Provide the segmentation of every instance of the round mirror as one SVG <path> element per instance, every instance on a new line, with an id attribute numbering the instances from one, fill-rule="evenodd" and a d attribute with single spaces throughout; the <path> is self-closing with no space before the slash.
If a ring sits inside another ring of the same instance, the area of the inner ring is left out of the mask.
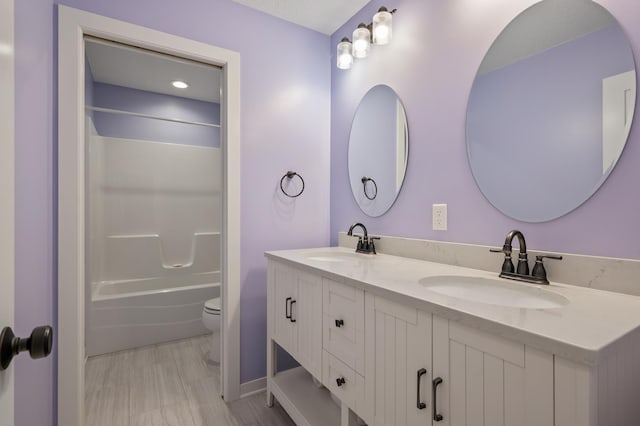
<path id="1" fill-rule="evenodd" d="M 370 217 L 382 216 L 394 203 L 404 180 L 408 155 L 408 129 L 404 107 L 394 90 L 385 85 L 378 85 L 369 90 L 360 103 L 353 120 L 350 134 L 348 156 L 348 165 L 351 188 L 355 199 L 362 211 Z"/>
<path id="2" fill-rule="evenodd" d="M 468 158 L 473 175 L 484 196 L 500 211 L 515 219 L 528 222 L 543 222 L 562 216 L 582 204 L 603 184 L 621 155 L 629 133 L 634 113 L 636 93 L 636 78 L 633 54 L 624 32 L 613 16 L 601 6 L 589 0 L 544 0 L 523 11 L 499 35 L 482 61 L 473 84 L 467 110 L 466 135 Z"/>

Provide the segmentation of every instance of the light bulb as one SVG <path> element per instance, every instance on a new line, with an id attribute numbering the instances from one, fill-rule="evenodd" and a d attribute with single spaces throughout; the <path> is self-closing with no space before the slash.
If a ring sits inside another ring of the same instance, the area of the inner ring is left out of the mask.
<path id="1" fill-rule="evenodd" d="M 392 14 L 385 7 L 381 7 L 378 12 L 374 16 L 372 21 L 373 25 L 373 43 L 380 45 L 384 45 L 389 43 L 392 37 Z"/>
<path id="2" fill-rule="evenodd" d="M 354 43 L 354 50 L 359 51 L 366 51 L 369 44 L 369 43 L 364 40 L 356 40 Z"/>
<path id="3" fill-rule="evenodd" d="M 337 46 L 337 67 L 340 69 L 350 69 L 353 63 L 353 57 L 351 53 L 352 46 L 349 40 L 345 36 Z"/>
<path id="4" fill-rule="evenodd" d="M 177 80 L 172 82 L 172 85 L 177 88 L 181 89 L 185 89 L 189 87 L 188 83 L 187 83 L 183 81 Z"/>
<path id="5" fill-rule="evenodd" d="M 378 26 L 374 31 L 374 40 L 376 40 L 378 45 L 379 44 L 383 44 L 378 41 L 382 40 L 387 40 L 388 42 L 389 34 L 390 32 L 388 27 L 386 26 Z"/>
<path id="6" fill-rule="evenodd" d="M 358 27 L 353 33 L 353 56 L 357 58 L 364 58 L 367 56 L 370 49 L 370 42 L 371 34 L 369 30 L 365 24 L 361 23 Z"/>

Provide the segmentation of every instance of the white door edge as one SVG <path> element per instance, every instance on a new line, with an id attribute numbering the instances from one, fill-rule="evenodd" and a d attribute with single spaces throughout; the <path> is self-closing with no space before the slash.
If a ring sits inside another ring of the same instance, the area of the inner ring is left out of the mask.
<path id="1" fill-rule="evenodd" d="M 14 267 L 15 185 L 15 153 L 14 149 L 15 123 L 15 69 L 14 36 L 14 0 L 0 0 L 0 77 L 0 144 L 0 324 L 0 329 L 7 326 L 14 327 L 14 311 L 15 295 L 14 290 Z M 14 422 L 14 378 L 13 365 L 0 373 L 0 417 L 4 425 L 13 426 Z"/>
<path id="2" fill-rule="evenodd" d="M 221 114 L 222 126 L 224 205 L 223 209 L 222 290 L 223 375 L 222 380 L 224 397 L 228 402 L 240 397 L 240 247 L 240 55 L 235 52 L 139 26 L 108 18 L 60 5 L 58 46 L 59 58 L 59 97 L 58 101 L 59 117 L 58 204 L 59 261 L 58 269 L 58 425 L 79 426 L 84 424 L 84 361 L 85 298 L 84 294 L 85 210 L 84 184 L 85 180 L 84 145 L 84 35 L 90 35 L 212 64 L 223 68 L 223 98 Z"/>

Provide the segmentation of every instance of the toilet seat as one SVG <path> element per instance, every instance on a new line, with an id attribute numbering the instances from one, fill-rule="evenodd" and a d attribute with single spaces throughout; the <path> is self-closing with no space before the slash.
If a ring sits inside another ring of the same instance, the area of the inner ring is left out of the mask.
<path id="1" fill-rule="evenodd" d="M 219 297 L 217 298 L 211 299 L 205 302 L 204 310 L 207 314 L 216 315 L 220 315 L 220 299 Z"/>

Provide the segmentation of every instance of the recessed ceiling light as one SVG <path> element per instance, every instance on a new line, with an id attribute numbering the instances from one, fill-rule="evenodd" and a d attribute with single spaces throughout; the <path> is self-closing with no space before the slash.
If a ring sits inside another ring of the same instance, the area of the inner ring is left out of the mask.
<path id="1" fill-rule="evenodd" d="M 172 82 L 172 85 L 177 88 L 181 89 L 185 89 L 190 86 L 185 82 L 183 81 L 177 80 Z"/>

